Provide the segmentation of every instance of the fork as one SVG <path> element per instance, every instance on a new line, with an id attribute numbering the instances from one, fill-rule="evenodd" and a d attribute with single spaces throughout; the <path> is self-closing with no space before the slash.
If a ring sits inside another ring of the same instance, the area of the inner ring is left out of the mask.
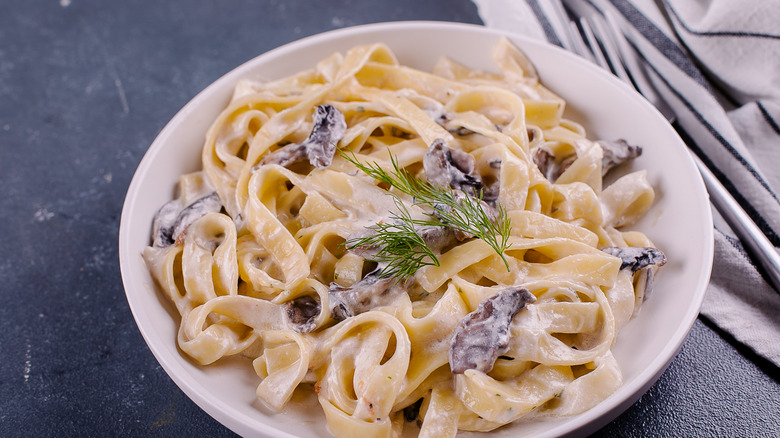
<path id="1" fill-rule="evenodd" d="M 672 108 L 656 91 L 647 78 L 637 56 L 616 20 L 609 11 L 586 11 L 582 2 L 578 0 L 567 2 L 578 19 L 570 19 L 561 0 L 553 0 L 553 7 L 559 26 L 566 33 L 560 41 L 565 48 L 593 62 L 613 74 L 643 95 L 673 125 L 677 119 Z M 697 155 L 691 152 L 690 154 L 697 166 L 709 195 L 711 202 L 726 222 L 740 239 L 755 263 L 763 269 L 765 276 L 777 291 L 780 292 L 780 255 L 765 235 L 712 172 Z"/>

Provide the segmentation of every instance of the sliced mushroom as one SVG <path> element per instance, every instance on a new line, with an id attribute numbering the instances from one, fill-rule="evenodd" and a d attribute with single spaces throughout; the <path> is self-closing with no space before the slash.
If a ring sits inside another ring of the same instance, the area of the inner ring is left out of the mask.
<path id="1" fill-rule="evenodd" d="M 622 261 L 620 269 L 629 271 L 632 276 L 637 304 L 635 308 L 635 313 L 639 310 L 639 306 L 652 292 L 653 281 L 656 271 L 667 262 L 665 254 L 661 250 L 651 247 L 627 247 L 623 248 L 613 247 L 603 248 L 604 252 L 617 257 Z"/>
<path id="2" fill-rule="evenodd" d="M 173 227 L 180 209 L 180 201 L 177 199 L 164 204 L 155 215 L 153 221 L 153 247 L 162 248 L 170 245 L 175 241 L 172 237 Z"/>
<path id="3" fill-rule="evenodd" d="M 441 253 L 444 249 L 453 245 L 457 242 L 455 231 L 451 228 L 442 226 L 423 226 L 415 229 L 416 233 L 420 236 L 428 247 L 435 253 Z"/>
<path id="4" fill-rule="evenodd" d="M 437 139 L 430 145 L 423 158 L 423 166 L 426 177 L 432 184 L 453 188 L 472 196 L 476 196 L 481 193 L 483 185 L 478 175 L 475 171 L 475 160 L 472 154 L 447 146 L 442 139 Z"/>
<path id="5" fill-rule="evenodd" d="M 549 182 L 553 182 L 557 179 L 554 175 L 556 161 L 554 154 L 546 148 L 542 147 L 537 147 L 533 153 L 533 160 L 537 167 Z"/>
<path id="6" fill-rule="evenodd" d="M 175 200 L 165 204 L 156 214 L 153 221 L 153 246 L 158 247 L 166 247 L 178 241 L 184 234 L 187 228 L 199 218 L 209 213 L 218 212 L 222 209 L 222 203 L 215 191 L 212 193 L 198 199 L 180 211 L 179 210 L 179 201 Z"/>
<path id="7" fill-rule="evenodd" d="M 620 270 L 630 269 L 633 274 L 640 270 L 649 266 L 656 266 L 660 267 L 666 263 L 666 256 L 661 250 L 651 247 L 610 247 L 602 249 L 606 253 L 617 257 L 622 260 Z"/>
<path id="8" fill-rule="evenodd" d="M 317 168 L 327 168 L 332 162 L 338 141 L 342 139 L 346 130 L 346 124 L 344 116 L 338 109 L 330 104 L 316 106 L 313 117 L 313 128 L 307 139 L 300 143 L 291 143 L 267 155 L 260 161 L 260 165 L 269 164 L 276 164 L 286 167 L 299 163 L 307 159 L 310 164 Z"/>
<path id="9" fill-rule="evenodd" d="M 323 168 L 328 167 L 331 163 L 336 149 L 336 145 L 343 137 L 346 130 L 346 124 L 344 115 L 338 109 L 331 105 L 319 105 L 315 110 L 313 131 L 304 143 L 307 145 L 307 154 L 310 164 L 318 168 Z"/>
<path id="10" fill-rule="evenodd" d="M 577 154 L 570 154 L 559 159 L 546 147 L 537 147 L 533 153 L 533 161 L 547 180 L 554 183 L 569 167 L 577 158 Z"/>
<path id="11" fill-rule="evenodd" d="M 316 326 L 316 317 L 320 314 L 321 306 L 318 300 L 310 296 L 301 296 L 286 303 L 287 317 L 293 327 L 300 333 L 307 333 L 312 331 Z"/>
<path id="12" fill-rule="evenodd" d="M 286 168 L 298 163 L 303 162 L 307 159 L 306 147 L 305 143 L 290 143 L 274 151 L 267 155 L 260 161 L 259 165 L 276 164 Z"/>
<path id="13" fill-rule="evenodd" d="M 600 147 L 602 151 L 602 176 L 606 175 L 610 170 L 616 166 L 635 158 L 641 155 L 643 149 L 639 146 L 631 145 L 622 139 L 614 141 L 599 140 L 597 143 Z M 535 149 L 533 153 L 533 161 L 548 181 L 555 182 L 569 167 L 577 158 L 576 152 L 563 156 L 557 156 L 551 152 L 548 148 L 542 146 Z"/>
<path id="14" fill-rule="evenodd" d="M 629 144 L 623 139 L 619 139 L 614 141 L 608 141 L 600 140 L 598 143 L 602 149 L 603 153 L 602 164 L 602 176 L 606 175 L 609 170 L 618 165 L 635 158 L 641 155 L 643 149 L 639 146 Z"/>
<path id="15" fill-rule="evenodd" d="M 364 276 L 361 280 L 348 287 L 341 286 L 336 283 L 331 283 L 328 292 L 330 303 L 331 313 L 334 319 L 341 320 L 363 313 L 372 309 L 393 303 L 398 296 L 405 291 L 403 285 L 397 283 L 393 277 L 380 277 L 381 266 Z"/>
<path id="16" fill-rule="evenodd" d="M 216 192 L 214 192 L 195 201 L 181 211 L 177 217 L 172 230 L 172 237 L 174 241 L 178 240 L 183 234 L 189 226 L 201 217 L 209 213 L 218 212 L 222 209 L 222 204 Z"/>
<path id="17" fill-rule="evenodd" d="M 483 187 L 482 188 L 482 200 L 492 207 L 497 207 L 498 202 L 498 198 L 500 194 L 500 176 L 502 164 L 502 160 L 499 158 L 494 158 L 487 162 L 488 166 L 481 174 Z"/>
<path id="18" fill-rule="evenodd" d="M 509 329 L 513 317 L 528 304 L 536 301 L 534 295 L 524 287 L 512 287 L 502 290 L 482 301 L 474 311 L 470 313 L 460 321 L 451 342 L 449 357 L 449 361 L 452 372 L 460 375 L 470 368 L 486 373 L 492 370 L 497 358 L 508 351 L 510 334 Z"/>
<path id="19" fill-rule="evenodd" d="M 637 303 L 643 303 L 652 293 L 654 281 L 655 273 L 658 267 L 654 267 L 640 270 L 634 276 L 635 297 Z M 639 307 L 635 306 L 634 314 L 638 313 Z"/>

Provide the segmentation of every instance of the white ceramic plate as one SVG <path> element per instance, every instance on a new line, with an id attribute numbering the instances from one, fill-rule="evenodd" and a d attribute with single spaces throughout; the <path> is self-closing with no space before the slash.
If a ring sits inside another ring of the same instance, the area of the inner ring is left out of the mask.
<path id="1" fill-rule="evenodd" d="M 283 414 L 270 413 L 257 402 L 254 393 L 258 380 L 248 364 L 236 359 L 202 368 L 181 354 L 176 345 L 178 314 L 157 290 L 140 254 L 149 241 L 152 219 L 157 209 L 173 197 L 178 175 L 200 169 L 200 152 L 206 130 L 228 102 L 236 80 L 243 77 L 274 79 L 306 69 L 337 50 L 343 52 L 359 43 L 384 42 L 395 52 L 401 63 L 429 71 L 440 56 L 446 55 L 475 68 L 494 69 L 488 53 L 503 33 L 474 25 L 432 22 L 398 22 L 348 28 L 306 38 L 271 51 L 249 61 L 217 80 L 194 98 L 164 128 L 141 161 L 128 190 L 121 218 L 119 241 L 121 271 L 127 298 L 138 326 L 151 351 L 176 384 L 205 411 L 233 431 L 245 436 L 290 437 L 327 437 L 323 415 L 314 400 L 295 400 Z M 489 436 L 502 437 L 583 435 L 601 427 L 635 402 L 658 378 L 675 355 L 697 316 L 710 273 L 713 248 L 712 221 L 706 192 L 694 164 L 676 132 L 655 109 L 631 89 L 589 63 L 558 48 L 518 36 L 508 35 L 529 57 L 535 65 L 544 84 L 567 100 L 567 117 L 585 125 L 591 137 L 609 139 L 623 138 L 644 147 L 644 153 L 634 164 L 634 168 L 646 168 L 658 195 L 656 204 L 638 227 L 666 252 L 669 261 L 657 277 L 653 294 L 646 302 L 639 316 L 630 322 L 620 334 L 613 351 L 624 374 L 624 384 L 616 393 L 582 415 L 546 422 L 520 423 L 494 431 Z"/>

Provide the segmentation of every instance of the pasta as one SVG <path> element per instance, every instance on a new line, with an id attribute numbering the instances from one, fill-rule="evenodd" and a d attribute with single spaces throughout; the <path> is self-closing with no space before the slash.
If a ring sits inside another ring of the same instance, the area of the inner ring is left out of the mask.
<path id="1" fill-rule="evenodd" d="M 564 118 L 565 101 L 542 85 L 531 62 L 508 39 L 499 40 L 493 53 L 498 72 L 475 70 L 444 57 L 430 73 L 403 66 L 384 44 L 365 45 L 323 59 L 313 69 L 271 82 L 240 80 L 229 104 L 210 127 L 202 152 L 203 170 L 180 176 L 178 197 L 161 208 L 154 220 L 152 242 L 142 253 L 152 275 L 181 315 L 177 341 L 182 351 L 204 366 L 231 355 L 245 355 L 258 376 L 257 396 L 266 406 L 281 412 L 297 388 L 309 389 L 324 411 L 329 432 L 338 437 L 391 437 L 419 427 L 419 437 L 453 437 L 460 431 L 489 431 L 509 423 L 577 414 L 598 404 L 621 385 L 621 374 L 611 350 L 620 329 L 638 312 L 656 272 L 666 258 L 643 233 L 626 229 L 649 210 L 655 195 L 642 170 L 623 175 L 607 186 L 604 177 L 611 168 L 642 153 L 624 141 L 589 140 L 582 126 Z M 453 198 L 452 210 L 469 204 L 498 231 L 470 231 L 448 220 L 443 206 L 367 172 L 372 169 L 381 174 L 402 176 Z M 390 243 L 356 245 L 383 233 L 394 242 L 402 233 L 418 242 L 393 260 L 378 256 Z M 389 265 L 412 261 L 408 274 L 387 275 Z M 414 261 L 412 251 L 425 249 Z"/>

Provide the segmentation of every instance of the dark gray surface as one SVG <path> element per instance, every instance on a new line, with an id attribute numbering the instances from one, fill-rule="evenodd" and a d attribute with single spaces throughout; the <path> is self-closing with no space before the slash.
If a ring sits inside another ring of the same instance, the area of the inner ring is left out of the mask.
<path id="1" fill-rule="evenodd" d="M 162 127 L 195 94 L 230 69 L 267 50 L 302 37 L 335 28 L 379 21 L 417 19 L 480 22 L 473 4 L 467 0 L 334 1 L 330 2 L 217 0 L 195 1 L 0 0 L 0 254 L 0 436 L 228 436 L 232 434 L 193 404 L 166 375 L 146 347 L 130 314 L 121 284 L 117 253 L 118 224 L 124 195 L 137 163 Z M 780 389 L 778 369 L 757 359 L 699 319 L 668 371 L 634 406 L 595 435 L 604 437 L 675 436 L 780 436 Z"/>

